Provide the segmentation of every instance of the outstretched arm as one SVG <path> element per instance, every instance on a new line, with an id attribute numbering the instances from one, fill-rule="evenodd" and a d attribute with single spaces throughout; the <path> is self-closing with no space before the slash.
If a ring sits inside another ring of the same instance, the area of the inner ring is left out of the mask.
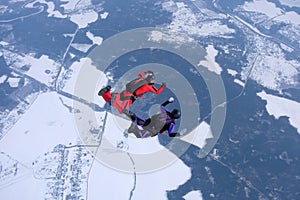
<path id="1" fill-rule="evenodd" d="M 172 98 L 171 96 L 169 99 L 162 104 L 161 105 L 161 111 L 165 111 L 166 113 L 166 109 L 165 106 L 168 105 L 168 104 L 173 102 L 174 100 L 173 96 Z"/>
<path id="2" fill-rule="evenodd" d="M 165 87 L 165 83 L 164 83 L 157 89 L 155 86 L 151 85 L 147 85 L 148 87 L 148 91 L 151 92 L 155 94 L 159 94 L 163 91 Z"/>

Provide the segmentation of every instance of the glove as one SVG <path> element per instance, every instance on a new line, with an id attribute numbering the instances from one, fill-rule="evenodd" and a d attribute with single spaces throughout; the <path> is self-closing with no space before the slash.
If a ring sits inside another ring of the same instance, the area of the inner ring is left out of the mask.
<path id="1" fill-rule="evenodd" d="M 162 85 L 166 87 L 166 82 L 162 82 Z"/>
<path id="2" fill-rule="evenodd" d="M 167 100 L 171 103 L 174 102 L 174 98 L 172 97 L 171 97 Z"/>

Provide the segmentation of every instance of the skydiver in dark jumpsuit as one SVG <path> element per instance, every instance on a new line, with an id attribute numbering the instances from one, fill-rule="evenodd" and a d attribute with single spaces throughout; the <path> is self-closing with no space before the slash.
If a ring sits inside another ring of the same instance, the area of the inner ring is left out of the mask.
<path id="1" fill-rule="evenodd" d="M 175 100 L 171 97 L 160 106 L 161 112 L 161 113 L 153 115 L 151 118 L 145 119 L 147 120 L 142 119 L 133 113 L 129 113 L 131 114 L 132 123 L 128 130 L 128 133 L 134 133 L 137 138 L 140 138 L 153 137 L 159 134 L 158 133 L 162 134 L 166 131 L 168 131 L 168 133 L 169 137 L 173 137 L 180 136 L 180 134 L 176 132 L 174 132 L 175 128 L 175 120 L 179 118 L 180 118 L 181 114 L 179 110 L 178 109 L 174 109 L 170 112 L 165 108 L 168 104 L 173 102 Z"/>

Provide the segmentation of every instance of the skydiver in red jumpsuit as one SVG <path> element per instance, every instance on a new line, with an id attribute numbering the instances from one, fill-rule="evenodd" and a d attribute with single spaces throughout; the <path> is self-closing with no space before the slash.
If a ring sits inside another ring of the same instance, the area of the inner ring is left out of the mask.
<path id="1" fill-rule="evenodd" d="M 116 107 L 118 110 L 119 114 L 125 113 L 127 116 L 129 113 L 129 108 L 138 97 L 141 98 L 145 93 L 150 92 L 154 93 L 155 94 L 160 94 L 164 89 L 166 85 L 165 83 L 161 83 L 163 84 L 157 89 L 154 85 L 154 73 L 151 71 L 147 71 L 139 73 L 137 79 L 134 80 L 130 82 L 126 85 L 126 89 L 119 93 L 112 93 L 110 92 L 111 86 L 107 86 L 101 89 L 98 93 L 98 95 L 103 97 L 104 100 L 112 106 Z"/>

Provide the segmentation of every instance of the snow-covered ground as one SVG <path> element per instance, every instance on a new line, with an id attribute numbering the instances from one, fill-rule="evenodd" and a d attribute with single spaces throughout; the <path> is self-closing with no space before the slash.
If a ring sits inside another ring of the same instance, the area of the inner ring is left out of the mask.
<path id="1" fill-rule="evenodd" d="M 80 13 L 72 15 L 70 18 L 71 21 L 77 24 L 80 29 L 82 28 L 86 28 L 90 23 L 97 21 L 98 17 L 98 13 L 94 11 L 90 11 L 88 12 Z"/>
<path id="2" fill-rule="evenodd" d="M 238 74 L 238 72 L 234 70 L 230 69 L 227 69 L 228 74 L 229 74 L 234 77 Z"/>
<path id="3" fill-rule="evenodd" d="M 27 95 L 26 97 L 22 96 L 22 101 L 20 101 L 16 107 L 11 110 L 8 110 L 8 109 L 1 113 L 0 123 L 2 124 L 0 135 L 0 138 L 4 137 L 7 133 L 22 116 L 22 114 L 26 112 L 27 109 L 31 106 L 38 96 L 39 94 L 39 92 L 34 92 L 32 93 Z M 24 87 L 30 88 L 28 80 L 25 80 L 25 84 Z"/>
<path id="4" fill-rule="evenodd" d="M 44 0 L 37 0 L 35 1 L 34 1 L 29 4 L 27 4 L 27 7 L 34 7 L 33 5 L 36 3 L 46 4 L 48 8 L 47 9 L 48 14 L 49 12 L 48 16 L 51 17 L 62 18 L 66 18 L 67 16 L 68 15 L 63 15 L 60 11 L 56 10 L 55 11 L 55 6 L 54 2 L 48 2 Z"/>
<path id="5" fill-rule="evenodd" d="M 0 78 L 0 84 L 4 83 L 7 79 L 7 76 L 6 75 L 2 75 Z"/>
<path id="6" fill-rule="evenodd" d="M 216 62 L 215 58 L 218 54 L 218 51 L 211 45 L 209 45 L 206 49 L 207 53 L 208 53 L 205 58 L 207 60 L 200 61 L 199 65 L 201 65 L 207 68 L 207 69 L 220 75 L 222 71 L 222 69 L 218 63 Z"/>
<path id="7" fill-rule="evenodd" d="M 62 69 L 59 79 L 59 86 L 61 90 L 70 94 L 73 94 L 90 102 L 94 102 L 102 107 L 106 102 L 100 97 L 97 94 L 100 89 L 107 85 L 108 79 L 106 75 L 102 72 L 97 69 L 95 65 L 93 65 L 91 58 L 83 58 L 78 61 L 74 62 L 69 69 Z M 92 99 L 84 92 L 88 90 L 92 90 L 91 92 L 93 95 Z"/>
<path id="8" fill-rule="evenodd" d="M 19 87 L 18 86 L 20 79 L 21 78 L 10 78 L 12 77 L 8 78 L 7 82 L 9 83 L 10 87 L 14 87 L 13 88 Z"/>
<path id="9" fill-rule="evenodd" d="M 277 7 L 276 6 L 275 4 L 266 0 L 256 0 L 249 2 L 245 2 L 245 4 L 243 6 L 244 10 L 249 11 L 251 11 L 263 13 L 267 15 L 267 16 L 271 18 L 279 15 L 283 14 L 283 10 Z"/>
<path id="10" fill-rule="evenodd" d="M 108 17 L 109 13 L 107 12 L 103 12 L 105 13 L 100 14 L 101 19 L 106 19 Z"/>
<path id="11" fill-rule="evenodd" d="M 70 13 L 70 20 L 76 24 L 78 24 L 77 25 L 79 29 L 86 28 L 89 24 L 94 22 L 98 20 L 99 16 L 97 12 L 95 10 L 91 9 L 89 9 L 89 7 L 93 7 L 93 2 L 90 0 L 83 1 L 79 0 L 63 0 L 63 2 L 67 2 L 61 6 L 64 8 L 65 12 Z M 71 12 L 73 11 L 78 11 L 76 12 Z"/>
<path id="12" fill-rule="evenodd" d="M 300 67 L 300 63 L 297 63 L 297 61 L 291 60 L 286 60 L 283 54 L 279 53 L 278 54 L 274 54 L 261 56 L 254 65 L 251 75 L 251 78 L 258 81 L 258 83 L 259 83 L 264 86 L 275 90 L 279 90 L 286 85 L 288 85 L 293 86 L 297 84 L 297 75 L 299 74 L 298 70 Z"/>
<path id="13" fill-rule="evenodd" d="M 207 16 L 200 14 L 196 14 L 183 2 L 179 2 L 175 3 L 174 1 L 168 1 L 167 3 L 163 3 L 162 5 L 164 9 L 172 13 L 172 21 L 167 28 L 172 32 L 180 33 L 185 33 L 191 36 L 202 37 L 214 36 L 223 37 L 230 37 L 230 34 L 235 33 L 235 30 L 230 28 L 217 19 L 223 19 L 227 16 L 220 14 L 214 13 L 210 10 L 210 17 L 212 14 L 215 18 L 214 20 L 210 20 Z M 201 10 L 203 8 L 199 7 L 197 8 Z M 203 11 L 207 13 L 207 10 Z"/>
<path id="14" fill-rule="evenodd" d="M 205 123 L 207 122 L 203 122 L 197 126 L 192 132 L 188 134 L 183 137 L 181 137 L 181 140 L 185 141 L 198 147 L 202 149 L 206 144 L 206 139 L 213 138 L 213 136 L 211 132 L 209 124 Z"/>
<path id="15" fill-rule="evenodd" d="M 79 29 L 87 27 L 89 24 L 94 22 L 98 20 L 98 13 L 92 9 L 89 9 L 89 7 L 93 7 L 93 2 L 90 0 L 80 1 L 82 0 L 63 0 L 61 1 L 65 3 L 61 5 L 61 6 L 66 14 L 62 14 L 55 6 L 54 2 L 42 0 L 36 0 L 26 4 L 27 9 L 28 8 L 34 8 L 36 3 L 46 4 L 46 10 L 48 14 L 49 17 L 61 18 L 65 18 L 69 17 L 71 21 L 75 23 L 78 27 Z M 101 15 L 102 20 L 106 18 L 108 14 L 109 13 L 105 12 Z"/>
<path id="16" fill-rule="evenodd" d="M 248 54 L 249 65 L 243 68 L 241 75 L 242 79 L 245 80 L 247 79 L 249 74 L 249 70 L 251 71 L 250 78 L 254 80 L 259 84 L 267 88 L 278 91 L 291 87 L 296 87 L 299 81 L 297 77 L 299 74 L 300 64 L 297 60 L 293 59 L 288 59 L 283 51 L 280 47 L 280 45 L 272 42 L 266 39 L 259 36 L 249 36 L 249 40 L 256 42 L 255 48 L 253 53 Z"/>
<path id="17" fill-rule="evenodd" d="M 72 43 L 71 46 L 72 47 L 78 50 L 79 51 L 84 52 L 82 53 L 87 53 L 87 51 L 91 48 L 92 44 L 86 44 Z"/>
<path id="18" fill-rule="evenodd" d="M 247 11 L 251 11 L 256 12 L 263 13 L 269 17 L 269 18 L 273 18 L 278 21 L 283 22 L 290 24 L 299 25 L 300 23 L 300 15 L 293 11 L 289 12 L 287 12 L 283 10 L 280 8 L 276 7 L 275 3 L 270 2 L 266 0 L 255 0 L 253 1 L 244 3 L 243 9 Z M 291 3 L 290 5 L 294 4 L 293 3 L 293 1 L 285 2 L 287 3 Z M 299 3 L 298 1 L 298 5 L 299 7 Z"/>
<path id="19" fill-rule="evenodd" d="M 30 169 L 32 169 L 32 164 L 35 160 L 58 144 L 63 144 L 76 143 L 77 139 L 77 134 L 72 117 L 73 114 L 69 112 L 68 108 L 63 105 L 62 102 L 68 102 L 68 100 L 54 92 L 40 94 L 36 101 L 32 105 L 7 134 L 0 140 L 1 152 L 5 152 L 10 157 Z M 20 180 L 7 182 L 8 186 L 0 189 L 0 196 L 4 199 L 43 199 L 44 197 L 47 186 L 45 181 L 35 177 L 33 171 L 31 170 Z"/>
<path id="20" fill-rule="evenodd" d="M 89 39 L 93 41 L 93 44 L 100 45 L 102 44 L 103 40 L 103 38 L 101 37 L 96 36 L 92 33 L 91 32 L 87 32 L 86 35 Z"/>
<path id="21" fill-rule="evenodd" d="M 234 82 L 243 87 L 245 86 L 245 83 L 238 79 L 234 79 Z"/>
<path id="22" fill-rule="evenodd" d="M 43 180 L 36 179 L 33 175 L 33 174 L 26 176 L 19 180 L 6 187 L 2 188 L 1 187 L 0 193 L 1 199 L 19 200 L 22 199 L 31 200 L 40 199 L 44 199 L 45 195 L 45 192 L 47 188 L 46 182 Z"/>
<path id="23" fill-rule="evenodd" d="M 261 92 L 257 94 L 262 98 L 262 99 L 267 101 L 267 103 L 266 107 L 269 114 L 272 115 L 277 119 L 282 116 L 287 116 L 289 119 L 290 124 L 297 129 L 299 134 L 300 134 L 300 122 L 299 117 L 300 107 L 300 103 L 280 97 L 268 94 L 264 91 Z"/>
<path id="24" fill-rule="evenodd" d="M 240 22 L 244 25 L 246 26 L 254 32 L 261 36 L 268 38 L 269 38 L 269 36 L 264 34 L 260 31 L 254 26 L 247 22 L 241 18 L 237 16 L 232 16 L 233 18 Z"/>
<path id="25" fill-rule="evenodd" d="M 113 199 L 118 199 L 122 200 L 129 199 L 134 199 L 138 200 L 147 198 L 148 199 L 167 199 L 166 194 L 166 190 L 171 190 L 176 189 L 179 185 L 184 183 L 190 178 L 191 174 L 190 170 L 182 161 L 178 159 L 175 163 L 168 167 L 158 171 L 150 173 L 142 174 L 134 174 L 134 166 L 132 166 L 132 173 L 123 173 L 112 169 L 98 162 L 94 163 L 89 176 L 89 182 L 88 199 L 93 200 L 99 198 L 99 194 L 102 198 Z M 177 175 L 180 170 L 180 176 Z"/>
<path id="26" fill-rule="evenodd" d="M 201 191 L 192 191 L 183 196 L 184 199 L 187 200 L 201 200 L 203 199 Z"/>
<path id="27" fill-rule="evenodd" d="M 48 57 L 49 56 L 43 55 L 41 57 L 37 58 L 33 55 L 28 54 L 26 55 L 22 55 L 14 53 L 10 51 L 5 50 L 4 53 L 4 57 L 10 68 L 15 69 L 19 71 L 22 71 L 22 67 L 26 66 L 28 69 L 28 71 L 24 72 L 27 75 L 48 86 L 53 86 L 55 80 L 61 65 Z"/>
<path id="28" fill-rule="evenodd" d="M 61 103 L 68 100 L 65 97 L 61 96 L 54 92 L 47 93 L 40 94 L 33 104 L 22 117 L 7 134 L 5 137 L 0 140 L 1 151 L 5 152 L 13 158 L 29 166 L 38 156 L 52 148 L 58 144 L 63 144 L 76 143 L 78 135 L 74 123 L 73 114 L 69 112 L 68 108 Z"/>
<path id="29" fill-rule="evenodd" d="M 294 7 L 300 7 L 299 1 L 297 0 L 279 0 L 280 3 L 287 6 Z"/>

